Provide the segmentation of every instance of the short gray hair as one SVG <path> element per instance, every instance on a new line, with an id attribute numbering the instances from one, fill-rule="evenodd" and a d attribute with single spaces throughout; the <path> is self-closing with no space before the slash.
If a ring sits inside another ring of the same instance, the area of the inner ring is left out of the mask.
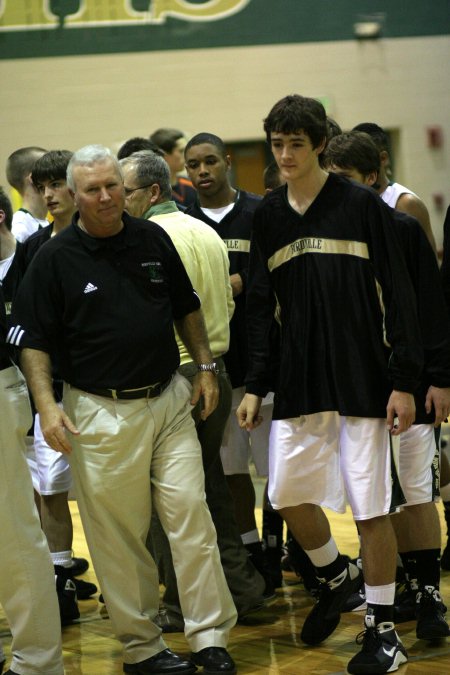
<path id="1" fill-rule="evenodd" d="M 136 152 L 120 161 L 121 166 L 126 166 L 130 165 L 135 168 L 137 180 L 141 186 L 157 183 L 160 187 L 162 199 L 166 200 L 171 199 L 172 194 L 170 170 L 166 161 L 160 156 L 151 151 L 144 150 Z"/>
<path id="2" fill-rule="evenodd" d="M 119 175 L 123 178 L 123 173 L 119 162 L 116 157 L 109 148 L 98 144 L 93 144 L 82 147 L 74 153 L 67 167 L 67 186 L 75 193 L 76 187 L 73 174 L 75 166 L 88 166 L 97 163 L 101 163 L 110 160 L 114 165 Z"/>

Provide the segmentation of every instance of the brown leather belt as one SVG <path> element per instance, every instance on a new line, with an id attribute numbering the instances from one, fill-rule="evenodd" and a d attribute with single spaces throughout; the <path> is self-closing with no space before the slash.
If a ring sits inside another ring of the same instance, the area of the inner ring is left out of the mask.
<path id="1" fill-rule="evenodd" d="M 145 398 L 154 398 L 160 396 L 162 393 L 169 385 L 172 380 L 173 374 L 167 380 L 150 386 L 136 389 L 125 390 L 107 389 L 90 389 L 82 388 L 82 390 L 93 395 L 105 397 L 116 400 L 129 400 Z"/>

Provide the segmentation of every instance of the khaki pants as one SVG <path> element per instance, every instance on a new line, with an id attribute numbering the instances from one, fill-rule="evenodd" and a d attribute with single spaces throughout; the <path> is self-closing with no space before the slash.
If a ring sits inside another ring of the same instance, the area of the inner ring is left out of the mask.
<path id="1" fill-rule="evenodd" d="M 13 638 L 11 648 L 13 659 L 10 667 L 12 671 L 21 675 L 61 675 L 64 671 L 62 662 L 61 639 L 61 628 L 53 567 L 46 540 L 42 532 L 33 497 L 31 478 L 25 457 L 25 437 L 32 420 L 27 390 L 22 374 L 15 366 L 0 371 L 0 537 L 1 543 L 0 566 L 0 602 L 10 625 Z"/>
<path id="2" fill-rule="evenodd" d="M 227 485 L 220 457 L 220 450 L 224 428 L 230 415 L 231 399 L 231 385 L 221 357 L 216 359 L 220 371 L 217 377 L 219 389 L 219 403 L 214 412 L 205 420 L 200 420 L 201 402 L 196 405 L 192 413 L 202 451 L 202 457 L 205 476 L 205 487 L 206 499 L 217 534 L 218 546 L 225 577 L 238 613 L 243 613 L 264 601 L 265 581 L 249 560 L 248 554 L 242 542 L 236 522 L 232 497 Z M 153 514 L 148 544 L 158 566 L 160 579 L 166 588 L 163 598 L 164 605 L 170 619 L 180 625 L 184 623 L 170 547 L 157 515 Z M 179 372 L 191 381 L 197 372 L 196 364 L 190 363 L 180 367 Z"/>
<path id="3" fill-rule="evenodd" d="M 159 590 L 157 569 L 146 547 L 146 539 L 150 523 L 152 500 L 169 540 L 177 577 L 183 614 L 191 618 L 185 625 L 185 635 L 193 652 L 211 646 L 226 647 L 229 631 L 236 621 L 236 611 L 223 574 L 216 542 L 216 535 L 205 500 L 202 458 L 189 403 L 191 388 L 186 379 L 177 374 L 167 389 L 158 398 L 118 401 L 96 396 L 65 386 L 64 407 L 81 434 L 71 438 L 73 451 L 69 458 L 85 533 L 95 569 L 116 634 L 123 644 L 125 662 L 136 663 L 154 655 L 166 647 L 159 628 L 152 621 L 159 609 Z"/>

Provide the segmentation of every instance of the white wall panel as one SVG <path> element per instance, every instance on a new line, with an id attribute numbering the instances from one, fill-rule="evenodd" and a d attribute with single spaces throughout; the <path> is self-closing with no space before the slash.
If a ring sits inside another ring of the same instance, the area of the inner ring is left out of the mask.
<path id="1" fill-rule="evenodd" d="M 400 130 L 396 178 L 418 192 L 429 207 L 436 237 L 439 243 L 444 213 L 434 209 L 433 193 L 443 193 L 446 206 L 450 201 L 450 38 L 440 37 L 385 39 L 369 42 L 347 41 L 237 48 L 139 53 L 0 61 L 1 100 L 0 149 L 0 181 L 5 184 L 4 167 L 7 156 L 20 146 L 41 145 L 50 149 L 60 148 L 75 149 L 87 143 L 98 142 L 114 148 L 131 136 L 148 134 L 159 126 L 179 126 L 191 134 L 208 129 L 230 141 L 262 138 L 262 119 L 276 100 L 288 93 L 327 97 L 330 102 L 330 113 L 346 129 L 361 121 L 375 121 L 386 127 Z M 427 148 L 426 126 L 441 125 L 444 133 L 443 149 Z"/>

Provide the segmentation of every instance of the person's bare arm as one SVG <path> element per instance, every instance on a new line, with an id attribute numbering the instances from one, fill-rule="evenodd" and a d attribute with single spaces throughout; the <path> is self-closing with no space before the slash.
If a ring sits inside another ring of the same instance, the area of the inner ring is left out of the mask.
<path id="1" fill-rule="evenodd" d="M 44 437 L 49 446 L 55 450 L 64 453 L 69 454 L 72 450 L 66 434 L 66 429 L 73 434 L 79 433 L 70 419 L 57 404 L 54 397 L 53 390 L 50 359 L 47 353 L 39 350 L 24 348 L 21 353 L 21 366 L 38 412 L 39 412 L 42 431 Z"/>
<path id="2" fill-rule="evenodd" d="M 188 350 L 190 355 L 195 363 L 211 363 L 213 359 L 210 349 L 203 316 L 201 308 L 184 316 L 183 319 L 175 321 L 175 324 L 178 334 Z M 191 401 L 192 406 L 196 404 L 202 395 L 203 397 L 203 406 L 201 414 L 201 418 L 204 420 L 214 411 L 218 403 L 219 394 L 217 378 L 214 373 L 207 371 L 203 371 L 196 374 L 193 381 L 193 389 Z"/>
<path id="3" fill-rule="evenodd" d="M 403 193 L 399 198 L 396 205 L 396 209 L 413 217 L 419 222 L 427 237 L 436 255 L 436 244 L 432 230 L 428 211 L 425 205 L 420 198 L 410 193 Z"/>

